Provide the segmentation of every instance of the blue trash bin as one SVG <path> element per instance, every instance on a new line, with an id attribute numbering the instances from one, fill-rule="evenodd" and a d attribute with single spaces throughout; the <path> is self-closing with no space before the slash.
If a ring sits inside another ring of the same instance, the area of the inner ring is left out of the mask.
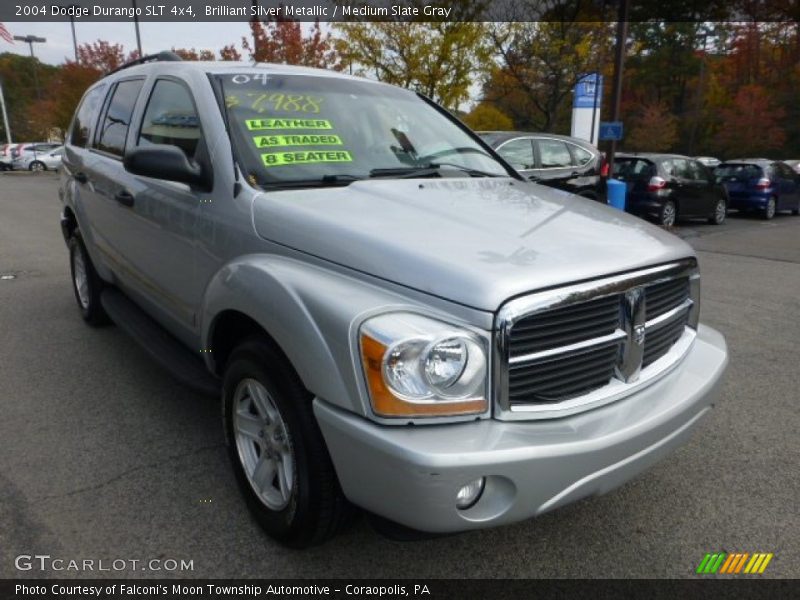
<path id="1" fill-rule="evenodd" d="M 627 185 L 625 183 L 614 179 L 607 179 L 607 201 L 608 205 L 623 211 L 625 210 Z"/>

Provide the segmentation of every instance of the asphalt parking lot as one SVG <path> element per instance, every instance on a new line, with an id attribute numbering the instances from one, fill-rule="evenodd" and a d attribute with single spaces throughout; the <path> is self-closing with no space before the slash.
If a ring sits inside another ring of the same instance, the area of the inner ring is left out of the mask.
<path id="1" fill-rule="evenodd" d="M 66 249 L 60 234 L 56 176 L 48 173 L 37 176 L 0 175 L 0 275 L 14 275 L 0 280 L 0 577 L 76 576 L 69 572 L 16 571 L 13 558 L 22 554 L 46 554 L 67 559 L 192 559 L 193 572 L 159 573 L 125 570 L 110 575 L 214 577 L 491 577 L 690 577 L 706 552 L 772 552 L 776 555 L 763 577 L 800 577 L 800 426 L 798 362 L 800 340 L 800 217 L 780 216 L 770 222 L 733 216 L 721 227 L 693 223 L 677 229 L 698 251 L 702 273 L 702 321 L 725 333 L 732 358 L 718 406 L 688 444 L 642 476 L 608 495 L 586 500 L 531 521 L 502 528 L 413 543 L 390 542 L 376 534 L 363 520 L 350 532 L 320 547 L 300 552 L 281 548 L 259 531 L 238 493 L 223 445 L 219 406 L 211 399 L 197 396 L 172 380 L 117 328 L 91 329 L 81 322 L 70 287 Z"/>

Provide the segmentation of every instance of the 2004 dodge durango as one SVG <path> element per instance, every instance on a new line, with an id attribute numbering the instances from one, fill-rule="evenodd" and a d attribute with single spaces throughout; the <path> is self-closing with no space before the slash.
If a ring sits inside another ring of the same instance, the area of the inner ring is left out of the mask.
<path id="1" fill-rule="evenodd" d="M 364 508 L 385 531 L 445 533 L 515 522 L 617 487 L 678 447 L 712 406 L 728 358 L 723 336 L 699 323 L 700 277 L 693 250 L 673 235 L 617 210 L 524 180 L 477 136 L 435 103 L 408 90 L 328 71 L 264 64 L 183 62 L 164 52 L 134 62 L 106 76 L 85 93 L 68 134 L 59 191 L 76 301 L 84 319 L 94 326 L 113 320 L 174 374 L 196 388 L 221 395 L 229 453 L 246 502 L 266 531 L 284 544 L 301 548 L 328 539 Z"/>

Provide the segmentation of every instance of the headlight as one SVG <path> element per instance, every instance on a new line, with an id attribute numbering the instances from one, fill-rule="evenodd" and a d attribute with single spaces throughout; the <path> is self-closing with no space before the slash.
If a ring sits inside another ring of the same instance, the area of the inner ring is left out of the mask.
<path id="1" fill-rule="evenodd" d="M 477 335 L 423 316 L 407 313 L 394 313 L 373 318 L 363 324 L 360 331 L 360 351 L 373 410 L 381 417 L 455 416 L 484 413 L 488 407 L 487 392 L 487 362 L 485 344 Z"/>

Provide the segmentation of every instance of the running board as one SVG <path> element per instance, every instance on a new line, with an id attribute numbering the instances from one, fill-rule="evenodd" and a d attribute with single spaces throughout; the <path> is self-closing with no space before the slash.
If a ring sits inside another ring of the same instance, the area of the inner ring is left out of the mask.
<path id="1" fill-rule="evenodd" d="M 101 303 L 106 312 L 116 325 L 131 337 L 157 362 L 178 380 L 194 390 L 205 395 L 219 397 L 221 392 L 221 381 L 209 372 L 199 354 L 196 356 L 150 317 L 145 312 L 118 290 L 113 288 L 105 288 L 101 295 Z"/>

